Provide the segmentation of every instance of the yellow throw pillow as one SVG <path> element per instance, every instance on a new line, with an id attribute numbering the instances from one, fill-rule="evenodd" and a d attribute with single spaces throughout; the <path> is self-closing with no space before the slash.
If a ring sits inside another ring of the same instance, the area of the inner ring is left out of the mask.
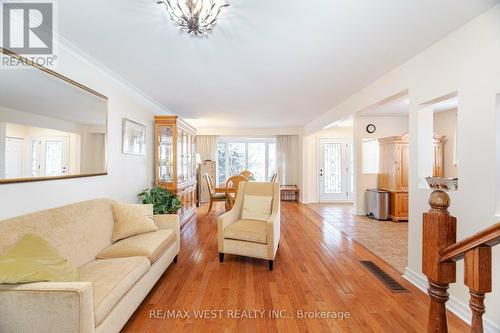
<path id="1" fill-rule="evenodd" d="M 60 256 L 59 252 L 44 239 L 32 234 L 27 234 L 13 247 L 8 250 L 4 255 L 0 256 L 0 283 L 23 283 L 49 281 L 52 282 L 67 282 L 78 281 L 79 277 L 77 268 Z"/>
<path id="2" fill-rule="evenodd" d="M 264 196 L 244 195 L 242 214 L 241 219 L 248 220 L 257 220 L 266 221 L 270 216 L 271 212 L 272 196 Z"/>
<path id="3" fill-rule="evenodd" d="M 121 204 L 115 203 L 112 207 L 115 222 L 113 231 L 112 240 L 113 242 L 132 236 L 139 234 L 156 231 L 158 230 L 158 228 L 152 219 L 153 211 L 153 205 L 135 204 Z"/>

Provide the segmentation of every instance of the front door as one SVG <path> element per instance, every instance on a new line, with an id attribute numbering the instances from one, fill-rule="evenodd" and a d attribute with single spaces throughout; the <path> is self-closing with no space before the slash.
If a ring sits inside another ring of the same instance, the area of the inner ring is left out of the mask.
<path id="1" fill-rule="evenodd" d="M 33 142 L 31 155 L 33 168 L 32 173 L 33 176 L 63 176 L 68 173 L 69 155 L 69 143 L 67 137 L 39 137 L 33 139 Z"/>
<path id="2" fill-rule="evenodd" d="M 320 140 L 319 179 L 319 197 L 320 201 L 324 201 L 349 200 L 349 166 L 348 161 L 350 144 L 344 141 L 334 140 Z"/>

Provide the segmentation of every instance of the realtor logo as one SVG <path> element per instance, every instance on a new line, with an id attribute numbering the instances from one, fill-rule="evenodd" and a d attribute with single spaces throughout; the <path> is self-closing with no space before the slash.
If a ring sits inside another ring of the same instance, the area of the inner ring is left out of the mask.
<path id="1" fill-rule="evenodd" d="M 3 47 L 21 55 L 49 55 L 53 53 L 53 24 L 54 20 L 53 13 L 53 3 L 49 2 L 39 2 L 35 3 L 19 2 L 10 2 L 2 4 L 2 29 Z"/>

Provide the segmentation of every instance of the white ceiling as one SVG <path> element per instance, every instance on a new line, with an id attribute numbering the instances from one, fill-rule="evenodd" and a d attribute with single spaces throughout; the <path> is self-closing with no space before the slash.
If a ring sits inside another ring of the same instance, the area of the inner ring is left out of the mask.
<path id="1" fill-rule="evenodd" d="M 370 107 L 362 111 L 357 114 L 359 116 L 372 116 L 407 117 L 409 114 L 409 97 L 405 95 L 394 99 L 382 104 Z M 429 104 L 432 108 L 435 114 L 436 113 L 442 112 L 458 108 L 458 96 L 452 96 L 438 102 Z"/>
<path id="2" fill-rule="evenodd" d="M 310 1 L 270 0 L 228 0 L 231 6 L 221 14 L 219 23 L 207 38 L 196 38 L 176 30 L 164 11 L 164 6 L 158 5 L 152 0 L 67 0 L 58 2 L 59 33 L 68 40 L 169 109 L 192 121 L 197 127 L 289 127 L 302 126 L 333 107 L 344 99 L 499 2 L 495 0 L 377 0 L 342 1 L 338 0 Z"/>
<path id="3" fill-rule="evenodd" d="M 409 98 L 407 94 L 403 96 L 399 97 L 382 104 L 370 107 L 360 112 L 358 115 L 365 116 L 408 116 L 409 112 Z"/>
<path id="4" fill-rule="evenodd" d="M 434 113 L 442 112 L 458 108 L 458 97 L 451 97 L 451 98 L 438 102 L 432 105 L 432 106 Z"/>

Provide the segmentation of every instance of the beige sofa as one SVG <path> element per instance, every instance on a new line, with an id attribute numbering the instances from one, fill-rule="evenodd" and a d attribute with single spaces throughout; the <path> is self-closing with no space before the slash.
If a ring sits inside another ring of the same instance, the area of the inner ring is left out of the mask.
<path id="1" fill-rule="evenodd" d="M 138 256 L 110 259 L 96 259 L 96 255 L 103 249 L 111 245 L 113 227 L 112 200 L 99 199 L 48 210 L 0 222 L 0 254 L 18 242 L 25 233 L 37 234 L 50 242 L 70 262 L 78 267 L 80 275 L 80 282 L 47 282 L 13 285 L 0 284 L 0 332 L 70 333 L 75 332 L 83 333 L 98 332 L 106 333 L 119 332 L 170 264 L 175 261 L 179 252 L 180 232 L 178 216 L 174 215 L 153 216 L 160 230 L 152 233 L 136 236 L 138 244 L 142 251 L 151 253 L 150 257 Z"/>
<path id="2" fill-rule="evenodd" d="M 267 259 L 269 264 L 269 270 L 273 271 L 273 262 L 279 245 L 280 237 L 280 185 L 276 182 L 272 183 L 242 182 L 239 185 L 237 199 L 232 209 L 224 214 L 218 217 L 218 243 L 219 259 L 222 264 L 224 258 L 224 254 L 230 254 L 263 259 Z M 245 195 L 272 197 L 271 214 L 266 221 L 241 219 Z"/>

